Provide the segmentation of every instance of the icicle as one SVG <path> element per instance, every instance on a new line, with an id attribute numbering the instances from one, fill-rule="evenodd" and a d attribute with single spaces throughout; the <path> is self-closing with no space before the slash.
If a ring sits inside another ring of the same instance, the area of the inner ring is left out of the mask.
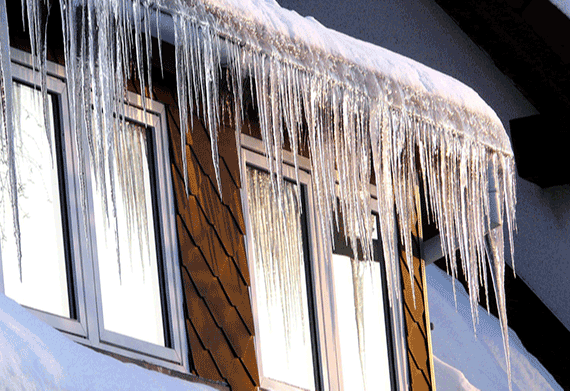
<path id="1" fill-rule="evenodd" d="M 504 241 L 502 227 L 498 227 L 490 232 L 487 238 L 487 244 L 489 248 L 489 262 L 492 266 L 492 276 L 494 284 L 495 294 L 497 298 L 497 305 L 499 312 L 499 319 L 502 332 L 503 342 L 506 359 L 509 388 L 512 391 L 511 365 L 509 343 L 509 334 L 507 320 L 506 305 L 506 301 L 504 289 L 504 275 L 505 269 L 504 262 L 502 262 Z"/>
<path id="2" fill-rule="evenodd" d="M 53 150 L 53 144 L 50 117 L 48 112 L 49 102 L 47 87 L 47 68 L 46 64 L 47 58 L 47 25 L 51 9 L 51 2 L 48 0 L 34 1 L 36 0 L 21 0 L 23 25 L 28 27 L 34 69 L 40 72 L 40 83 L 42 95 L 42 107 L 44 122 L 44 127 L 50 150 Z M 52 155 L 52 164 L 55 164 L 55 160 Z M 23 15 L 27 13 L 27 18 Z"/>
<path id="3" fill-rule="evenodd" d="M 130 73 L 131 60 L 133 59 L 141 93 L 146 95 L 146 85 L 151 89 L 150 2 L 141 5 L 137 2 L 85 0 L 74 2 L 60 0 L 64 41 L 68 95 L 70 107 L 70 120 L 76 144 L 76 159 L 80 166 L 80 192 L 83 213 L 87 215 L 87 182 L 85 176 L 90 166 L 93 174 L 92 187 L 96 187 L 103 196 L 103 207 L 107 225 L 112 225 L 115 238 L 118 272 L 122 273 L 117 216 L 117 200 L 121 199 L 125 204 L 120 206 L 127 211 L 129 229 L 127 235 L 148 238 L 148 217 L 140 200 L 141 179 L 132 173 L 132 160 L 140 164 L 141 144 L 132 144 L 133 140 L 126 140 L 121 133 L 128 125 L 125 116 L 126 80 Z M 113 173 L 116 167 L 120 167 L 118 184 Z M 87 223 L 84 218 L 84 230 L 89 233 Z M 146 104 L 144 98 L 141 105 L 146 113 Z M 143 35 L 145 40 L 145 51 L 143 51 Z M 136 58 L 131 59 L 132 48 Z"/>
<path id="4" fill-rule="evenodd" d="M 183 165 L 183 174 L 186 192 L 188 195 L 188 176 L 186 150 L 189 116 L 192 121 L 192 109 L 193 105 L 192 98 L 190 63 L 189 65 L 190 60 L 188 50 L 190 46 L 187 42 L 188 37 L 187 32 L 187 26 L 184 20 L 175 15 L 174 20 L 174 28 L 175 40 L 178 44 L 175 47 L 175 53 L 178 105 L 180 120 L 180 125 L 181 149 Z"/>
<path id="5" fill-rule="evenodd" d="M 85 200 L 88 191 L 85 173 L 93 166 L 96 185 L 103 194 L 110 194 L 110 204 L 104 207 L 109 221 L 116 220 L 116 192 L 136 186 L 137 180 L 116 185 L 111 174 L 115 164 L 125 164 L 114 132 L 125 125 L 124 97 L 132 64 L 143 96 L 151 86 L 150 8 L 156 6 L 158 20 L 160 11 L 171 12 L 174 20 L 176 72 L 184 178 L 187 182 L 186 134 L 193 125 L 195 109 L 209 131 L 216 181 L 221 194 L 217 139 L 221 120 L 219 82 L 223 56 L 226 61 L 233 91 L 236 142 L 239 147 L 243 111 L 243 78 L 248 77 L 252 85 L 271 178 L 272 191 L 282 215 L 287 210 L 286 187 L 282 180 L 282 147 L 288 137 L 295 159 L 302 143 L 308 144 L 312 169 L 313 193 L 324 248 L 332 247 L 332 236 L 338 215 L 342 212 L 344 228 L 352 247 L 361 242 L 365 258 L 371 258 L 371 229 L 367 217 L 370 213 L 368 193 L 372 165 L 378 189 L 378 204 L 391 307 L 400 303 L 400 264 L 397 244 L 402 243 L 409 271 L 413 271 L 411 217 L 419 211 L 417 189 L 423 187 L 429 211 L 441 234 L 446 263 L 453 277 L 457 277 L 457 249 L 468 282 L 474 330 L 477 324 L 478 286 L 486 286 L 486 266 L 493 271 L 499 312 L 505 311 L 503 280 L 499 276 L 504 264 L 503 239 L 495 235 L 487 251 L 489 201 L 486 182 L 491 175 L 495 179 L 499 193 L 501 219 L 507 224 L 512 259 L 516 196 L 514 163 L 508 140 L 496 116 L 478 108 L 474 112 L 458 103 L 402 83 L 398 77 L 354 63 L 333 53 L 267 31 L 241 16 L 207 1 L 177 2 L 174 7 L 163 1 L 144 0 L 143 4 L 132 0 L 60 0 L 62 19 L 70 116 L 80 168 L 79 179 L 83 213 L 87 211 Z M 43 44 L 40 10 L 43 0 L 25 0 L 34 54 Z M 135 222 L 146 218 L 134 202 L 126 207 Z M 10 159 L 9 126 L 5 125 L 2 152 Z M 493 169 L 487 173 L 488 162 L 493 162 Z M 509 356 L 507 340 L 505 346 L 507 360 Z"/>
<path id="6" fill-rule="evenodd" d="M 234 116 L 235 138 L 239 165 L 241 168 L 241 133 L 243 121 L 243 96 L 244 92 L 243 87 L 243 82 L 245 75 L 245 66 L 242 54 L 237 45 L 227 42 L 227 52 L 230 53 L 230 68 L 231 70 L 230 75 L 232 86 L 234 109 Z"/>
<path id="7" fill-rule="evenodd" d="M 161 76 L 164 80 L 163 58 L 162 51 L 161 27 L 161 22 L 160 24 L 161 17 L 161 13 L 158 7 L 156 9 L 156 27 L 158 46 L 159 56 L 159 60 L 161 72 Z"/>
<path id="8" fill-rule="evenodd" d="M 366 352 L 365 348 L 366 344 L 365 339 L 364 312 L 364 274 L 365 262 L 360 261 L 357 259 L 351 259 L 354 295 L 354 303 L 358 340 L 360 365 L 363 382 L 366 390 Z"/>
<path id="9" fill-rule="evenodd" d="M 282 210 L 273 207 L 276 189 L 270 175 L 256 169 L 248 168 L 247 175 L 248 204 L 252 223 L 253 257 L 258 293 L 265 295 L 259 299 L 259 310 L 269 312 L 276 315 L 273 321 L 261 321 L 262 332 L 280 353 L 284 353 L 286 365 L 278 370 L 290 381 L 303 381 L 308 383 L 300 385 L 313 387 L 312 356 L 305 280 L 302 230 L 300 217 L 301 207 L 297 193 L 299 190 L 298 186 L 283 182 L 282 193 Z M 293 368 L 304 370 L 304 374 L 294 373 Z M 282 322 L 275 321 L 282 314 Z M 288 347 L 282 351 L 282 342 Z M 281 329 L 285 335 L 280 335 Z M 275 370 L 274 366 L 270 369 Z"/>

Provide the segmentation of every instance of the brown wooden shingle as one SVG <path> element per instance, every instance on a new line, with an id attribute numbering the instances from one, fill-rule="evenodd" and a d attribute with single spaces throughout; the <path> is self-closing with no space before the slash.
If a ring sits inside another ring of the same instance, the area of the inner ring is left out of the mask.
<path id="1" fill-rule="evenodd" d="M 234 351 L 231 347 L 228 339 L 215 320 L 213 315 L 195 287 L 188 273 L 183 272 L 182 274 L 186 301 L 190 320 L 189 321 L 201 346 L 205 347 L 211 355 L 223 379 L 228 382 L 233 390 L 254 390 L 257 374 L 250 375 L 241 360 L 236 356 Z"/>
<path id="2" fill-rule="evenodd" d="M 230 180 L 230 175 L 227 163 L 226 163 L 225 159 L 221 159 L 220 170 L 223 185 L 222 189 L 223 195 L 223 202 L 230 210 L 242 234 L 246 233 L 242 206 L 241 202 L 240 185 Z"/>
<path id="3" fill-rule="evenodd" d="M 404 311 L 406 322 L 406 326 L 408 342 L 408 349 L 418 366 L 424 373 L 429 374 L 429 371 L 425 368 L 429 368 L 428 353 L 426 346 L 426 335 L 421 331 L 420 324 L 412 318 L 407 307 Z"/>
<path id="4" fill-rule="evenodd" d="M 402 250 L 400 254 L 400 261 L 402 290 L 404 298 L 404 313 L 407 342 L 408 364 L 410 371 L 411 390 L 433 390 L 433 366 L 431 356 L 431 339 L 429 323 L 429 316 L 427 312 L 427 295 L 425 281 L 425 276 L 420 257 L 419 258 L 421 238 L 418 232 L 417 225 L 421 224 L 421 220 L 417 219 L 414 223 L 412 246 L 413 260 L 413 280 L 411 280 L 406 258 L 406 253 Z M 412 293 L 412 282 L 414 291 Z"/>
<path id="5" fill-rule="evenodd" d="M 219 381 L 224 381 L 211 354 L 201 343 L 191 322 L 186 318 L 186 328 L 190 346 L 192 346 L 191 354 L 192 358 L 192 362 L 197 375 L 209 379 Z"/>
<path id="6" fill-rule="evenodd" d="M 166 105 L 166 116 L 170 138 L 173 184 L 176 208 L 176 224 L 178 235 L 188 342 L 193 370 L 198 376 L 217 381 L 227 382 L 232 390 L 254 391 L 259 383 L 258 371 L 253 340 L 254 327 L 248 287 L 249 282 L 244 237 L 245 231 L 239 186 L 240 182 L 237 151 L 233 132 L 220 130 L 220 174 L 225 185 L 223 198 L 218 190 L 211 153 L 209 132 L 195 115 L 190 119 L 191 125 L 187 133 L 187 144 L 182 148 L 180 137 L 180 126 L 174 76 L 167 74 L 164 82 L 155 81 L 153 96 Z M 183 149 L 186 155 L 187 173 L 185 178 L 182 156 Z M 188 186 L 188 195 L 185 186 L 185 179 Z"/>
<path id="7" fill-rule="evenodd" d="M 229 300 L 230 306 L 235 306 L 243 323 L 248 335 L 253 335 L 253 319 L 251 313 L 251 307 L 249 303 L 247 287 L 239 276 L 233 260 L 229 260 L 227 264 L 228 268 L 223 273 L 219 273 L 221 269 L 217 270 L 220 275 L 219 281 L 215 278 L 216 274 L 207 263 L 199 247 L 195 244 L 180 217 L 178 217 L 177 222 L 178 236 L 181 250 L 185 255 L 182 261 L 182 265 L 188 270 L 202 297 L 206 297 L 209 289 L 217 289 L 217 286 L 213 288 L 210 286 L 215 280 Z M 226 305 L 221 305 L 221 307 L 229 307 Z"/>
<path id="8" fill-rule="evenodd" d="M 241 355 L 241 359 L 248 371 L 251 375 L 255 374 L 254 379 L 257 385 L 259 382 L 257 359 L 254 342 L 254 337 L 252 336 L 247 343 L 247 347 L 243 354 Z"/>
<path id="9" fill-rule="evenodd" d="M 402 259 L 401 274 L 402 272 L 402 290 L 404 295 L 405 303 L 412 318 L 419 326 L 423 334 L 426 335 L 426 328 L 424 314 L 425 314 L 424 299 L 424 292 L 422 287 L 414 277 L 414 286 L 415 290 L 413 293 L 410 282 L 410 278 L 406 264 Z M 419 263 L 419 259 L 414 257 L 414 263 Z M 414 293 L 415 295 L 415 302 L 414 299 Z"/>
<path id="10" fill-rule="evenodd" d="M 238 310 L 250 332 L 253 336 L 254 329 L 254 325 L 250 300 L 249 297 L 248 287 L 240 276 L 234 259 L 228 264 L 228 272 L 221 277 L 225 289 L 232 303 Z"/>
<path id="11" fill-rule="evenodd" d="M 434 389 L 430 384 L 428 378 L 426 378 L 424 371 L 419 368 L 416 362 L 411 353 L 409 353 L 408 357 L 410 372 L 410 380 L 411 382 L 410 386 L 410 390 L 417 391 L 430 391 Z"/>
<path id="12" fill-rule="evenodd" d="M 216 183 L 216 179 L 214 165 L 212 158 L 212 154 L 209 133 L 205 128 L 200 120 L 196 117 L 193 117 L 192 124 L 193 128 L 188 133 L 188 143 L 196 155 L 200 165 L 206 174 L 211 179 L 213 183 Z"/>
<path id="13" fill-rule="evenodd" d="M 239 163 L 238 155 L 234 152 L 237 151 L 236 145 L 235 130 L 231 127 L 225 126 L 220 129 L 218 136 L 219 140 L 218 139 L 219 154 L 225 161 L 228 166 L 229 172 L 233 180 L 237 187 L 241 187 L 241 183 Z"/>

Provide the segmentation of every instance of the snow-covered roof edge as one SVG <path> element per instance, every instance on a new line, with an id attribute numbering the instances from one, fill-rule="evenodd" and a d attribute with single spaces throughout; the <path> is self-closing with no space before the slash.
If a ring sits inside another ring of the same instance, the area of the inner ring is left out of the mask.
<path id="1" fill-rule="evenodd" d="M 200 19 L 227 39 L 313 74 L 323 76 L 331 83 L 336 83 L 366 95 L 369 99 L 378 100 L 446 130 L 458 137 L 466 137 L 509 156 L 513 155 L 510 141 L 500 120 L 493 109 L 470 87 L 450 76 L 428 67 L 412 59 L 368 42 L 362 41 L 326 27 L 311 17 L 303 17 L 295 12 L 282 8 L 273 0 L 252 0 L 248 1 L 226 0 L 157 0 L 162 8 Z"/>

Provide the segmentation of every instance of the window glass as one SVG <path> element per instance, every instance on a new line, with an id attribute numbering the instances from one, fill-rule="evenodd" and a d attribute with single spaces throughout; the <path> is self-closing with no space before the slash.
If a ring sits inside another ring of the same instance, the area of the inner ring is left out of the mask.
<path id="1" fill-rule="evenodd" d="M 282 208 L 275 204 L 272 194 L 275 190 L 269 175 L 256 169 L 247 167 L 248 200 L 253 248 L 253 273 L 255 281 L 257 314 L 258 322 L 257 336 L 261 346 L 261 355 L 260 360 L 264 377 L 272 379 L 308 390 L 315 390 L 314 369 L 305 270 L 305 259 L 301 218 L 301 206 L 298 185 L 283 181 L 283 199 Z"/>
<path id="2" fill-rule="evenodd" d="M 344 255 L 333 254 L 334 276 L 334 287 L 338 318 L 338 333 L 340 341 L 341 367 L 343 378 L 344 390 L 391 390 L 390 379 L 390 369 L 381 276 L 380 263 L 356 260 Z"/>
<path id="3" fill-rule="evenodd" d="M 65 317 L 70 317 L 70 309 L 63 230 L 62 210 L 60 198 L 60 184 L 58 178 L 58 157 L 54 127 L 53 96 L 49 95 L 48 115 L 51 146 L 45 128 L 40 92 L 28 86 L 15 82 L 13 95 L 15 131 L 15 149 L 18 184 L 17 190 L 22 257 L 21 264 L 21 279 L 14 231 L 15 231 L 8 186 L 9 181 L 7 163 L 4 156 L 0 162 L 0 222 L 2 266 L 5 294 L 21 304 L 40 310 Z"/>
<path id="4" fill-rule="evenodd" d="M 129 122 L 123 122 L 115 134 L 115 159 L 106 159 L 105 164 L 113 163 L 112 176 L 108 175 L 102 179 L 95 179 L 93 185 L 94 217 L 97 242 L 97 259 L 102 300 L 103 323 L 105 329 L 155 344 L 165 346 L 164 324 L 159 281 L 159 262 L 155 236 L 155 229 L 150 168 L 152 163 L 150 156 L 150 139 L 145 128 Z M 111 191 L 111 180 L 115 183 L 115 195 Z M 101 175 L 95 175 L 92 167 L 92 178 L 101 178 Z M 115 197 L 116 212 L 113 204 L 113 197 Z M 105 172 L 109 172 L 109 167 L 105 165 Z"/>

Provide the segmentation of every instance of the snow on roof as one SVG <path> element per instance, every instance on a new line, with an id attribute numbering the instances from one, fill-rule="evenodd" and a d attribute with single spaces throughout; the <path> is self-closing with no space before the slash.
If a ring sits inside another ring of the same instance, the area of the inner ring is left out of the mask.
<path id="1" fill-rule="evenodd" d="M 510 141 L 499 118 L 494 111 L 472 88 L 449 76 L 426 66 L 414 60 L 373 44 L 362 41 L 326 27 L 312 17 L 302 17 L 296 12 L 282 8 L 275 0 L 205 0 L 198 2 L 187 0 L 187 4 L 204 7 L 211 13 L 219 16 L 219 25 L 230 37 L 238 39 L 242 43 L 246 42 L 286 61 L 294 62 L 299 66 L 313 73 L 326 75 L 353 87 L 359 86 L 373 99 L 384 99 L 392 106 L 412 111 L 424 119 L 450 129 L 464 137 L 469 137 L 506 154 L 512 155 Z M 164 0 L 165 7 L 172 9 L 171 0 Z"/>
<path id="2" fill-rule="evenodd" d="M 0 378 L 4 389 L 11 391 L 32 391 L 55 390 L 78 391 L 82 390 L 99 391 L 131 390 L 136 391 L 152 390 L 187 391 L 215 391 L 214 388 L 201 384 L 191 383 L 156 372 L 144 369 L 133 364 L 126 364 L 76 343 L 41 321 L 11 299 L 0 293 Z"/>

